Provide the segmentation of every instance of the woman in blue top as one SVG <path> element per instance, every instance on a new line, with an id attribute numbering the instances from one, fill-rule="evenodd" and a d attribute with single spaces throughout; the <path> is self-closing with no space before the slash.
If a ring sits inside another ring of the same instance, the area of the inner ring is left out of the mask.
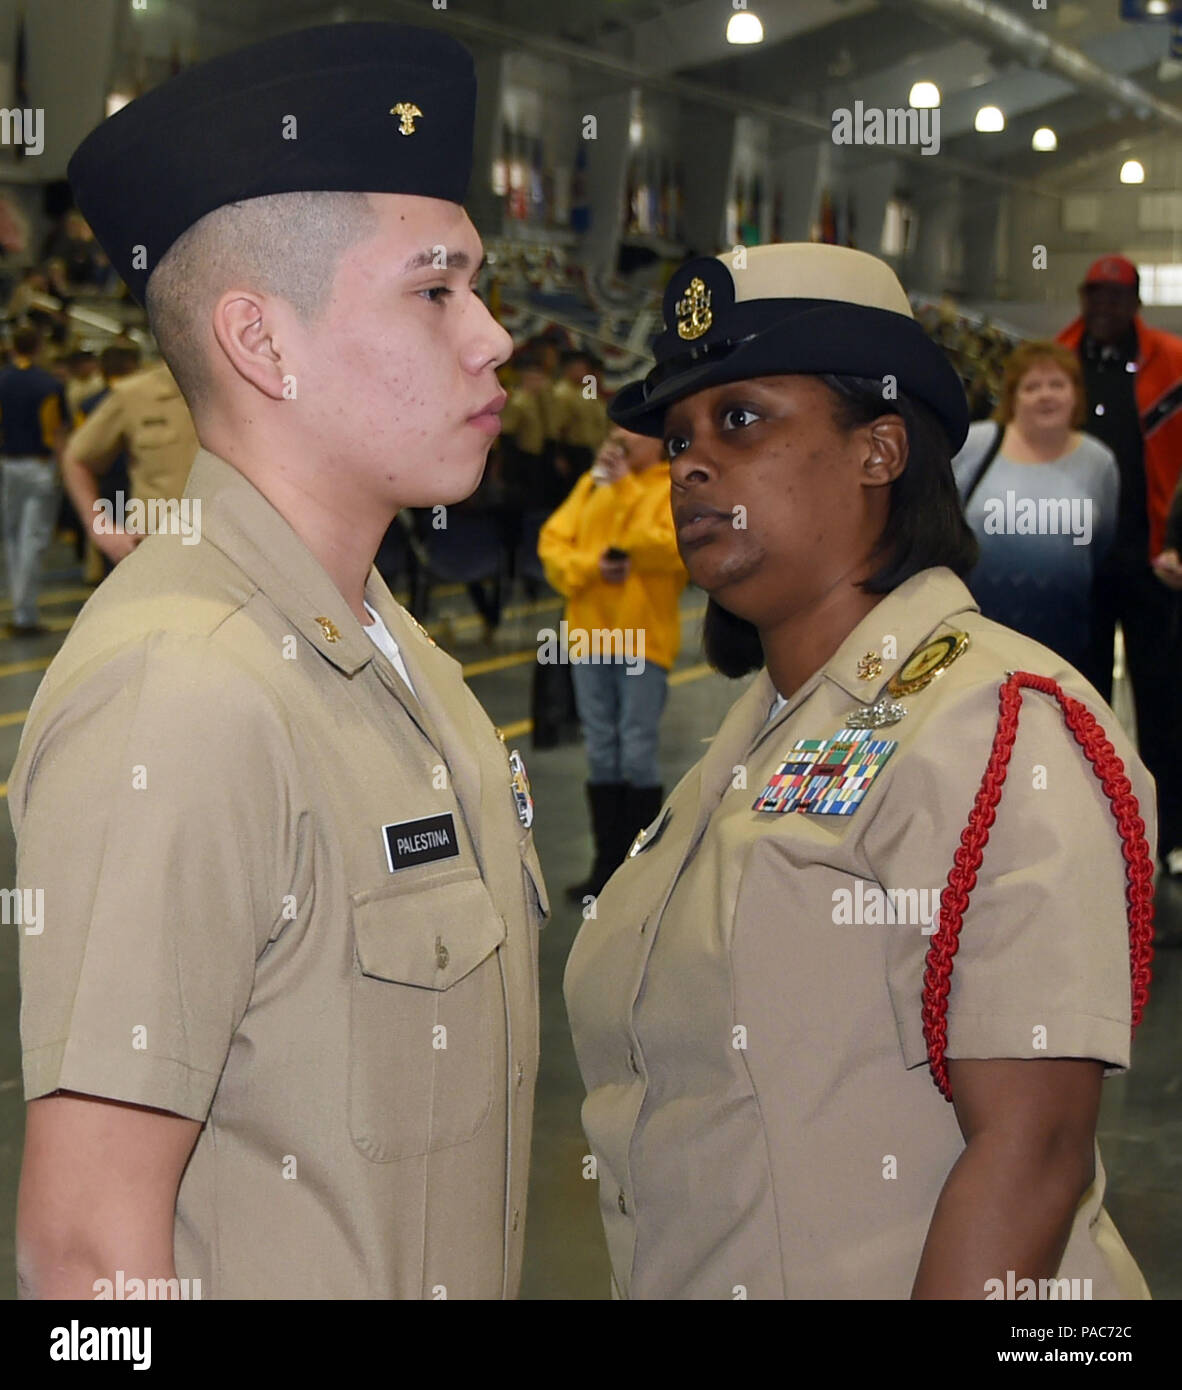
<path id="1" fill-rule="evenodd" d="M 1092 579 L 1114 535 L 1120 474 L 1109 447 L 1078 429 L 1085 417 L 1086 403 L 1077 357 L 1056 343 L 1041 341 L 1023 344 L 1010 357 L 995 419 L 975 423 L 952 465 L 966 516 L 980 543 L 981 559 L 967 580 L 983 614 L 1048 646 L 1096 683 L 1088 663 Z"/>

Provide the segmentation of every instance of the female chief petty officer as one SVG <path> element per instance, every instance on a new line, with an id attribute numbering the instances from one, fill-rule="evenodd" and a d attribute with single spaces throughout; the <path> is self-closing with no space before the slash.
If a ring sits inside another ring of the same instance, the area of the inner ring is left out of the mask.
<path id="1" fill-rule="evenodd" d="M 757 671 L 711 742 L 606 887 L 573 945 L 564 982 L 617 1297 L 636 1298 L 1148 1297 L 1148 1289 L 1105 1210 L 1095 1128 L 1102 1075 L 1125 1069 L 1148 983 L 1153 785 L 1111 712 L 1079 674 L 1044 647 L 981 616 L 962 580 L 976 558 L 948 462 L 967 434 L 966 399 L 951 367 L 914 321 L 902 287 L 884 262 L 845 247 L 780 244 L 686 262 L 669 282 L 653 372 L 615 398 L 613 420 L 666 441 L 679 546 L 692 580 L 710 595 L 704 641 L 712 665 L 731 678 Z"/>

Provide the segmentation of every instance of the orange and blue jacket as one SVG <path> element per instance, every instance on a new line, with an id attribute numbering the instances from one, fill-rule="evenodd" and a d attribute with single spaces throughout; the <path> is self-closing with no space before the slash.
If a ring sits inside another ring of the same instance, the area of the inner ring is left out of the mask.
<path id="1" fill-rule="evenodd" d="M 1135 394 L 1144 442 L 1144 461 L 1150 533 L 1150 560 L 1163 550 L 1167 515 L 1182 469 L 1182 338 L 1147 326 L 1138 315 L 1135 320 L 1138 348 Z M 1074 351 L 1078 350 L 1084 334 L 1083 320 L 1080 316 L 1059 334 L 1057 341 Z"/>

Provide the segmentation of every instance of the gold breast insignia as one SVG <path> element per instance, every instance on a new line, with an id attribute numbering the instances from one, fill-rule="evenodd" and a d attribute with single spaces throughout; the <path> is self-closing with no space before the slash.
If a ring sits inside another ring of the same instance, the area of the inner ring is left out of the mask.
<path id="1" fill-rule="evenodd" d="M 911 695 L 923 689 L 940 675 L 966 650 L 969 644 L 969 634 L 959 631 L 952 631 L 936 638 L 914 651 L 888 682 L 886 690 L 893 697 Z"/>

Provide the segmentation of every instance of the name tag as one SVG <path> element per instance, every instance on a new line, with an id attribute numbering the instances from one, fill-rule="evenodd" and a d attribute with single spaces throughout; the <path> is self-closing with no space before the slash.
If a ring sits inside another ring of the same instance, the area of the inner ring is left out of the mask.
<path id="1" fill-rule="evenodd" d="M 456 837 L 453 817 L 450 812 L 416 820 L 385 825 L 382 830 L 390 872 L 434 861 L 458 856 L 460 852 Z"/>

